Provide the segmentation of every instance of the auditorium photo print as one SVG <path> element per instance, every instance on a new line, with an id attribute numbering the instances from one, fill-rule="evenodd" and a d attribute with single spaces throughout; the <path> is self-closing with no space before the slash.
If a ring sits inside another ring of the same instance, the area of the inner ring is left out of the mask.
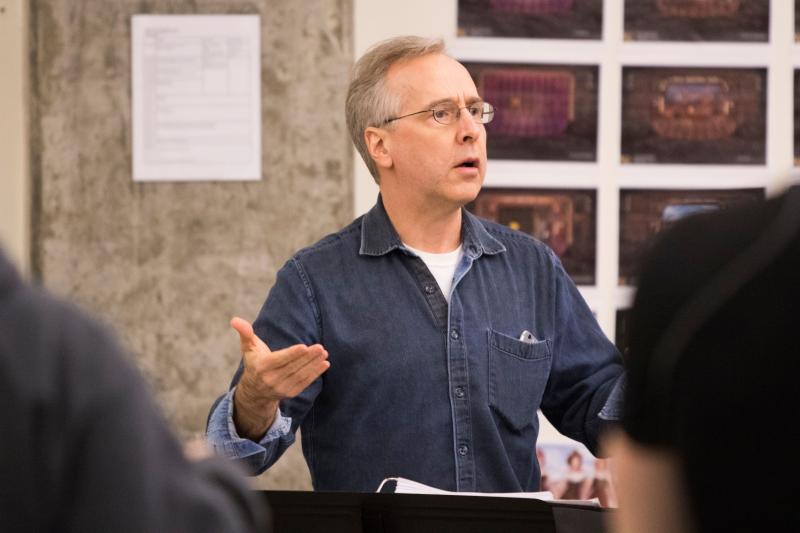
<path id="1" fill-rule="evenodd" d="M 621 163 L 739 164 L 748 165 L 764 164 L 766 151 L 766 68 L 717 68 L 623 67 Z"/>
<path id="2" fill-rule="evenodd" d="M 625 0 L 624 11 L 624 39 L 637 41 L 716 41 L 739 42 L 767 42 L 769 38 L 770 0 Z"/>
<path id="3" fill-rule="evenodd" d="M 639 264 L 657 235 L 681 219 L 695 214 L 717 210 L 737 205 L 761 201 L 765 198 L 765 190 L 761 187 L 740 189 L 699 190 L 625 189 L 620 190 L 619 285 L 637 285 Z"/>
<path id="4" fill-rule="evenodd" d="M 494 221 L 530 235 L 547 244 L 560 259 L 566 271 L 576 284 L 591 285 L 595 284 L 596 240 L 596 191 L 592 189 L 544 189 L 522 188 L 484 188 L 467 208 L 478 216 Z"/>
<path id="5" fill-rule="evenodd" d="M 590 65 L 561 65 L 464 62 L 483 98 L 496 107 L 493 122 L 487 124 L 488 155 L 490 159 L 588 161 L 596 161 L 597 145 L 598 90 L 598 67 Z"/>
<path id="6" fill-rule="evenodd" d="M 602 24 L 603 4 L 602 0 L 458 0 L 458 36 L 483 37 L 545 38 L 554 39 L 600 39 L 602 35 Z"/>

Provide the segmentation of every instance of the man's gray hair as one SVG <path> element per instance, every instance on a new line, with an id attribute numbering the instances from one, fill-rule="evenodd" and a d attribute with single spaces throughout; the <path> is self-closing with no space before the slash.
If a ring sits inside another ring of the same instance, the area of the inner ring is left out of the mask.
<path id="1" fill-rule="evenodd" d="M 396 95 L 390 94 L 386 86 L 385 75 L 392 65 L 399 61 L 436 53 L 443 53 L 445 48 L 443 40 L 411 36 L 403 36 L 389 39 L 378 43 L 370 48 L 354 65 L 346 99 L 345 107 L 347 126 L 352 140 L 376 182 L 379 182 L 378 169 L 371 157 L 364 136 L 367 127 L 382 127 L 386 121 L 399 112 L 401 103 Z"/>

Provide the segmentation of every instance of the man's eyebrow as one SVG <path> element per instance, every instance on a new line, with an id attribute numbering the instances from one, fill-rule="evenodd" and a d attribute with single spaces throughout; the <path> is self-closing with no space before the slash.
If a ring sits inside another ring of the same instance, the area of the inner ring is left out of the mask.
<path id="1" fill-rule="evenodd" d="M 451 98 L 442 98 L 431 102 L 426 105 L 426 109 L 430 109 L 438 105 L 449 103 L 455 103 L 455 99 Z M 481 101 L 483 99 L 477 96 L 472 96 L 465 99 L 465 104 L 468 106 Z"/>

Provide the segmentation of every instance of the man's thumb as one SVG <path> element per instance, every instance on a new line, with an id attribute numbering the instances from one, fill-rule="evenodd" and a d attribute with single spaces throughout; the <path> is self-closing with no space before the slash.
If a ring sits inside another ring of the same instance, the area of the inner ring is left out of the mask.
<path id="1" fill-rule="evenodd" d="M 248 321 L 239 317 L 233 317 L 230 322 L 231 327 L 236 330 L 240 337 L 241 347 L 242 352 L 257 351 L 261 352 L 265 351 L 269 353 L 271 352 L 270 348 L 255 334 L 251 323 Z"/>
<path id="2" fill-rule="evenodd" d="M 239 317 L 233 317 L 230 322 L 230 326 L 239 334 L 241 343 L 244 350 L 246 345 L 251 345 L 254 341 L 254 331 L 251 323 L 246 320 Z"/>

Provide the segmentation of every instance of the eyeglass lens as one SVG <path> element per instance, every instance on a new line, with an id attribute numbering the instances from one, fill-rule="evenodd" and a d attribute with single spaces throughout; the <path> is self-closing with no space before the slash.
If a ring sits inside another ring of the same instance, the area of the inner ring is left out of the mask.
<path id="1" fill-rule="evenodd" d="M 476 122 L 481 123 L 488 123 L 493 117 L 494 110 L 492 106 L 486 102 L 478 102 L 464 108 L 460 108 L 455 104 L 451 103 L 447 103 L 437 106 L 432 109 L 434 119 L 438 122 L 444 124 L 450 124 L 460 116 L 461 109 L 465 109 Z"/>

